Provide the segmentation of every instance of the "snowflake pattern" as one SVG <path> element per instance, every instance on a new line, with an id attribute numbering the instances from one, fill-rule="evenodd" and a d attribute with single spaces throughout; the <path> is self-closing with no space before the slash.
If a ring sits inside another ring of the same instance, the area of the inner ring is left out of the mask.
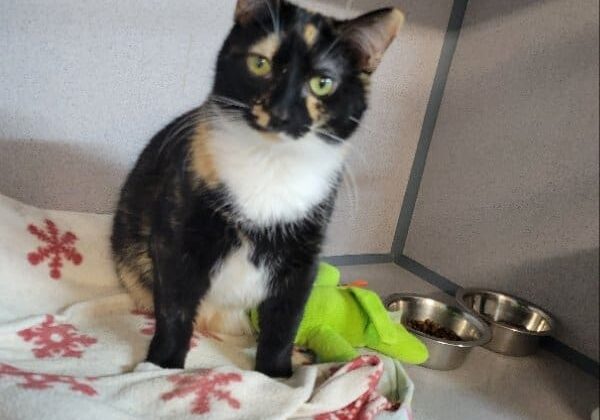
<path id="1" fill-rule="evenodd" d="M 21 330 L 17 334 L 27 342 L 32 342 L 35 346 L 32 351 L 36 358 L 59 357 L 69 357 L 80 358 L 85 348 L 97 342 L 95 338 L 83 334 L 79 334 L 74 326 L 70 324 L 56 324 L 53 315 L 46 315 L 45 320 L 40 324 L 30 328 Z"/>
<path id="2" fill-rule="evenodd" d="M 0 363 L 0 378 L 5 377 L 12 377 L 21 378 L 23 381 L 18 384 L 21 388 L 43 390 L 42 389 L 52 388 L 54 384 L 63 384 L 68 385 L 70 390 L 82 393 L 88 396 L 92 396 L 97 395 L 97 391 L 88 383 L 83 381 L 92 381 L 97 378 L 92 377 L 88 377 L 83 380 L 79 380 L 72 376 L 65 375 L 45 374 L 23 371 L 11 365 Z"/>
<path id="3" fill-rule="evenodd" d="M 395 410 L 399 408 L 399 404 L 393 404 L 384 397 L 378 394 L 375 389 L 383 373 L 383 364 L 377 356 L 361 356 L 339 369 L 335 370 L 334 376 L 342 375 L 359 368 L 367 365 L 376 366 L 375 371 L 368 376 L 367 390 L 361 396 L 351 403 L 344 407 L 336 411 L 322 414 L 315 416 L 314 420 L 351 420 L 355 419 L 368 420 L 372 420 L 379 412 L 387 410 Z"/>
<path id="4" fill-rule="evenodd" d="M 138 309 L 131 310 L 131 314 L 141 316 L 143 317 L 144 323 L 139 329 L 139 332 L 144 335 L 153 336 L 155 332 L 156 326 L 155 327 L 156 322 L 153 313 L 146 311 Z M 190 349 L 197 347 L 199 345 L 200 339 L 196 334 L 195 330 L 190 342 Z M 214 338 L 221 341 L 218 337 L 212 335 L 201 333 L 203 337 L 209 337 Z"/>
<path id="5" fill-rule="evenodd" d="M 241 405 L 239 401 L 232 396 L 230 391 L 225 388 L 232 382 L 242 382 L 242 376 L 238 373 L 223 373 L 215 372 L 210 369 L 204 369 L 192 374 L 179 374 L 170 376 L 166 379 L 174 383 L 174 389 L 161 395 L 162 400 L 167 401 L 176 398 L 182 398 L 193 393 L 194 399 L 191 412 L 195 414 L 203 414 L 211 411 L 211 400 L 220 400 L 226 402 L 232 409 L 239 409 Z"/>
<path id="6" fill-rule="evenodd" d="M 143 317 L 143 325 L 139 327 L 139 331 L 142 335 L 153 336 L 155 331 L 155 320 L 154 315 L 150 312 L 138 309 L 131 310 L 131 314 Z"/>
<path id="7" fill-rule="evenodd" d="M 63 258 L 71 262 L 75 265 L 79 265 L 83 262 L 83 257 L 73 245 L 79 239 L 72 232 L 68 231 L 61 235 L 55 223 L 48 219 L 45 220 L 45 229 L 40 228 L 31 223 L 28 227 L 28 231 L 46 245 L 40 246 L 34 251 L 27 254 L 28 261 L 34 266 L 39 264 L 49 258 L 50 277 L 56 280 L 61 277 L 61 269 L 63 266 Z"/>

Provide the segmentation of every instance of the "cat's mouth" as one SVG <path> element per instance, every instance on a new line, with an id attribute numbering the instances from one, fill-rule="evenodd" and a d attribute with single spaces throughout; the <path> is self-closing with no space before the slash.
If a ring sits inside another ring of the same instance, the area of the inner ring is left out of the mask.
<path id="1" fill-rule="evenodd" d="M 255 130 L 266 140 L 274 142 L 278 142 L 283 141 L 283 137 L 281 132 L 272 129 L 268 127 L 264 127 L 258 124 L 253 117 L 249 117 L 248 120 L 250 126 Z"/>
<path id="2" fill-rule="evenodd" d="M 269 140 L 300 140 L 310 131 L 307 129 L 279 129 L 271 127 L 263 127 L 255 123 L 251 123 L 251 126 L 256 130 L 264 137 Z"/>
<path id="3" fill-rule="evenodd" d="M 277 137 L 285 137 L 297 140 L 301 138 L 309 131 L 306 125 L 293 122 L 289 119 L 285 119 L 274 115 L 264 108 L 262 104 L 255 104 L 251 109 L 248 118 L 250 125 L 258 131 L 270 138 Z"/>

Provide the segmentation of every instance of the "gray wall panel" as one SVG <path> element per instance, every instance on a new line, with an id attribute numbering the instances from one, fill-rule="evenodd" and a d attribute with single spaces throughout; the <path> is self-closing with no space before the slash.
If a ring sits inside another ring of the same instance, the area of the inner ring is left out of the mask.
<path id="1" fill-rule="evenodd" d="M 598 361 L 598 3 L 594 1 L 569 0 L 535 1 L 470 1 L 454 59 L 431 146 L 404 254 L 462 285 L 497 288 L 526 297 L 555 313 L 560 321 L 558 339 Z"/>
<path id="2" fill-rule="evenodd" d="M 109 212 L 113 208 L 120 184 L 140 150 L 153 134 L 172 118 L 202 101 L 210 87 L 214 59 L 231 22 L 235 0 L 133 0 L 129 1 L 61 0 L 5 0 L 0 3 L 0 49 L 4 57 L 0 61 L 0 192 L 33 204 L 58 209 Z M 326 251 L 330 255 L 389 253 L 401 202 L 442 43 L 452 0 L 363 1 L 337 0 L 333 1 L 303 1 L 318 10 L 347 16 L 392 3 L 401 6 L 407 14 L 407 23 L 374 77 L 372 107 L 360 132 L 353 141 L 355 146 L 349 165 L 356 181 L 356 195 L 346 188 L 341 192 Z"/>

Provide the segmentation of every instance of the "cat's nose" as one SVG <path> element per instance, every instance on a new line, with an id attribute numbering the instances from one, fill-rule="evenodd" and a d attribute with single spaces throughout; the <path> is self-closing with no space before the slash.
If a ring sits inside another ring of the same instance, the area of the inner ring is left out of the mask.
<path id="1" fill-rule="evenodd" d="M 277 105 L 272 107 L 270 111 L 271 117 L 275 119 L 278 123 L 283 124 L 287 123 L 289 121 L 290 117 L 289 109 L 286 107 L 279 105 Z"/>

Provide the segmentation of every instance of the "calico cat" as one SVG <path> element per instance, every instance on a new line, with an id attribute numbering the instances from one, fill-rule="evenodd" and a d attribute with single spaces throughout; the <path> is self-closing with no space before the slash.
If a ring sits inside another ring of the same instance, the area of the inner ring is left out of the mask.
<path id="1" fill-rule="evenodd" d="M 349 139 L 366 109 L 369 78 L 400 27 L 404 16 L 396 8 L 380 9 L 352 20 L 340 21 L 301 8 L 282 0 L 237 0 L 234 25 L 219 54 L 212 93 L 203 105 L 177 118 L 154 136 L 142 153 L 123 186 L 113 226 L 112 247 L 118 275 L 138 306 L 155 311 L 156 329 L 146 360 L 166 368 L 183 368 L 193 327 L 231 334 L 249 333 L 247 309 L 258 306 L 261 325 L 255 369 L 272 377 L 290 376 L 292 344 L 314 276 L 321 245 L 332 211 Z"/>

